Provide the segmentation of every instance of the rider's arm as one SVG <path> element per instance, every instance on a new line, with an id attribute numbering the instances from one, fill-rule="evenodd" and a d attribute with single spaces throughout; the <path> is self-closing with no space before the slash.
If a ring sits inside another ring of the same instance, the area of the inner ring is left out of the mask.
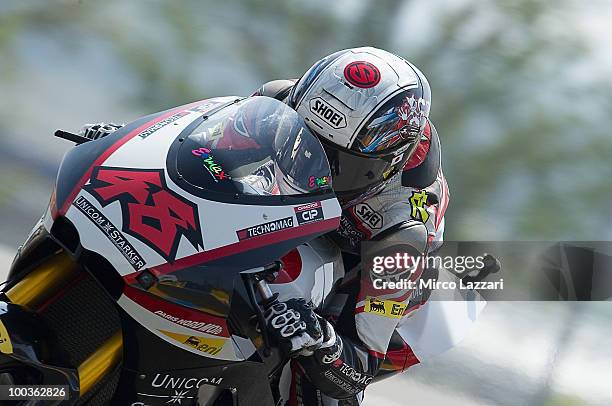
<path id="1" fill-rule="evenodd" d="M 411 291 L 401 290 L 385 293 L 384 297 L 378 296 L 367 285 L 366 279 L 362 276 L 346 284 L 345 292 L 341 292 L 347 298 L 342 311 L 335 323 L 323 322 L 325 335 L 322 345 L 310 356 L 299 357 L 298 362 L 312 383 L 326 395 L 338 399 L 351 397 L 364 390 L 378 372 L 384 360 L 392 338 L 403 315 L 397 313 L 393 314 L 390 310 L 395 304 L 397 309 L 409 309 Z M 383 237 L 385 242 L 406 244 L 420 252 L 424 252 L 428 234 L 422 223 L 412 222 Z M 370 303 L 371 297 L 380 306 L 384 307 L 384 312 L 379 309 L 372 310 Z"/>

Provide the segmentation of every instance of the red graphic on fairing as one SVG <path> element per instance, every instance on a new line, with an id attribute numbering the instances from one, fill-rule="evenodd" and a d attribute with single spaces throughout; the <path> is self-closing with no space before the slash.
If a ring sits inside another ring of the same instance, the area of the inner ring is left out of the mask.
<path id="1" fill-rule="evenodd" d="M 90 184 L 84 187 L 104 207 L 113 202 L 120 201 L 123 219 L 122 230 L 132 236 L 138 239 L 153 249 L 169 262 L 175 261 L 181 236 L 185 236 L 194 248 L 203 247 L 203 243 L 199 221 L 197 206 L 193 203 L 169 189 L 166 184 L 163 170 L 137 170 L 124 168 L 102 167 L 96 167 L 93 171 Z"/>
<path id="2" fill-rule="evenodd" d="M 369 62 L 361 61 L 356 61 L 347 65 L 344 70 L 344 76 L 348 83 L 360 88 L 370 88 L 375 86 L 380 82 L 381 76 L 380 72 L 376 66 Z"/>

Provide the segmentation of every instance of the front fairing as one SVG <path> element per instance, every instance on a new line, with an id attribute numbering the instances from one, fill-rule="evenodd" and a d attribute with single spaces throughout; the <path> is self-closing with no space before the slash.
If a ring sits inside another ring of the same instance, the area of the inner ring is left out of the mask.
<path id="1" fill-rule="evenodd" d="M 239 388 L 257 398 L 257 392 L 269 394 L 268 376 L 284 361 L 275 350 L 265 356 L 260 335 L 252 319 L 254 312 L 241 275 L 244 271 L 279 259 L 290 250 L 336 228 L 340 218 L 340 207 L 330 187 L 326 187 L 328 164 L 320 159 L 312 165 L 294 166 L 298 154 L 303 154 L 301 160 L 326 157 L 307 132 L 300 133 L 306 149 L 300 148 L 299 131 L 290 131 L 273 138 L 272 152 L 275 183 L 272 188 L 257 190 L 261 184 L 239 180 L 232 193 L 197 179 L 213 178 L 201 161 L 204 157 L 189 153 L 200 148 L 215 150 L 204 137 L 189 137 L 208 120 L 213 121 L 217 113 L 240 103 L 233 99 L 224 98 L 199 102 L 146 117 L 128 125 L 110 136 L 78 146 L 62 162 L 50 208 L 18 257 L 11 273 L 15 283 L 37 264 L 32 262 L 42 254 L 50 256 L 64 250 L 94 276 L 119 309 L 123 334 L 124 356 L 116 400 L 158 404 L 162 396 L 171 396 L 170 385 L 210 381 L 213 386 Z M 221 166 L 243 171 L 230 176 L 240 179 L 249 176 L 247 169 L 257 169 L 254 161 L 232 167 L 231 162 L 224 159 Z M 182 165 L 181 145 L 186 145 L 190 161 Z M 258 119 L 237 128 L 252 133 Z M 286 119 L 297 120 L 287 112 L 280 115 Z M 189 386 L 189 394 L 193 396 L 195 387 Z M 197 148 L 189 142 L 202 143 Z M 178 382 L 179 375 L 188 379 Z"/>
<path id="2" fill-rule="evenodd" d="M 288 134 L 272 134 L 273 170 L 283 172 L 274 188 L 257 192 L 256 185 L 243 180 L 259 167 L 272 160 L 270 155 L 258 156 L 263 147 L 241 146 L 256 138 L 256 130 L 270 130 L 264 127 L 255 129 L 246 137 L 235 131 L 219 137 L 214 131 L 220 126 L 243 128 L 231 124 L 232 112 L 250 100 L 234 103 L 225 99 L 215 103 L 208 100 L 205 104 L 211 109 L 205 115 L 198 107 L 178 108 L 137 127 L 117 138 L 111 144 L 103 139 L 84 144 L 74 150 L 86 148 L 84 164 L 79 154 L 69 154 L 62 164 L 58 180 L 55 218 L 63 216 L 76 226 L 82 246 L 107 258 L 120 275 L 126 277 L 149 268 L 159 275 L 224 258 L 239 254 L 242 262 L 254 266 L 261 265 L 320 233 L 332 230 L 337 226 L 340 210 L 332 190 L 321 183 L 328 179 L 329 169 L 324 153 L 313 135 L 301 123 L 290 126 L 278 123 L 277 128 L 290 130 Z M 212 155 L 219 165 L 238 179 L 216 181 L 206 163 Z M 299 158 L 293 151 L 294 147 L 315 164 L 290 167 Z M 286 106 L 280 113 L 274 113 L 287 121 L 299 120 L 297 115 Z M 259 97 L 262 101 L 250 105 L 285 106 L 272 99 Z M 213 135 L 212 141 L 200 136 L 206 132 Z M 298 139 L 310 147 L 301 151 Z M 207 148 L 214 152 L 205 157 L 201 151 Z M 275 140 L 284 140 L 286 145 L 276 146 Z M 266 245 L 271 250 L 269 255 L 262 250 Z M 215 121 L 218 114 L 224 119 Z"/>
<path id="3" fill-rule="evenodd" d="M 251 310 L 240 272 L 276 261 L 294 248 L 336 228 L 339 222 L 340 207 L 329 184 L 330 172 L 323 148 L 294 111 L 274 99 L 258 97 L 239 101 L 225 99 L 202 102 L 206 109 L 191 105 L 166 112 L 145 124 L 133 125 L 112 143 L 103 139 L 76 148 L 91 151 L 101 146 L 90 167 L 78 161 L 80 155 L 70 154 L 62 164 L 58 184 L 64 185 L 57 195 L 56 220 L 63 217 L 76 228 L 80 250 L 93 252 L 106 258 L 125 283 L 117 303 L 133 318 L 162 340 L 198 356 L 229 361 L 247 359 L 255 349 L 251 344 L 245 351 L 240 340 L 233 337 L 227 321 Z M 80 181 L 74 184 L 76 169 L 82 174 Z M 69 192 L 64 180 L 73 186 Z M 243 330 L 252 327 L 245 325 L 236 329 Z"/>

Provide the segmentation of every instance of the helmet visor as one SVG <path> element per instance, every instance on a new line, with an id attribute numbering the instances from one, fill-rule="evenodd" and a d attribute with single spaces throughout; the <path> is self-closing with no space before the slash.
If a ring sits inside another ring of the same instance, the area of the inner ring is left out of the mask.
<path id="1" fill-rule="evenodd" d="M 408 145 L 418 143 L 425 126 L 429 112 L 429 101 L 418 94 L 420 89 L 412 89 L 399 93 L 384 104 L 368 121 L 362 128 L 353 144 L 352 149 L 359 152 L 370 154 L 385 154 L 402 149 L 410 149 Z"/>
<path id="2" fill-rule="evenodd" d="M 394 172 L 396 165 L 393 161 L 393 157 L 385 158 L 367 156 L 350 151 L 340 150 L 335 147 L 323 144 L 332 172 L 333 186 L 334 190 L 339 197 L 350 198 L 360 195 L 379 185 L 391 176 Z"/>

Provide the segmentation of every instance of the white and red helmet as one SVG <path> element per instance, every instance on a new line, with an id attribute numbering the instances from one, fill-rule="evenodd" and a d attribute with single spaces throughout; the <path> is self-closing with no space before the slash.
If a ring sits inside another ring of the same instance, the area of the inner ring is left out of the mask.
<path id="1" fill-rule="evenodd" d="M 386 51 L 370 47 L 364 47 L 339 51 L 320 60 L 307 71 L 291 90 L 287 103 L 305 119 L 306 124 L 318 135 L 326 150 L 332 169 L 333 187 L 341 201 L 350 205 L 380 190 L 389 179 L 401 170 L 414 152 L 422 137 L 427 125 L 431 102 L 431 92 L 427 79 L 417 68 L 404 59 Z"/>

